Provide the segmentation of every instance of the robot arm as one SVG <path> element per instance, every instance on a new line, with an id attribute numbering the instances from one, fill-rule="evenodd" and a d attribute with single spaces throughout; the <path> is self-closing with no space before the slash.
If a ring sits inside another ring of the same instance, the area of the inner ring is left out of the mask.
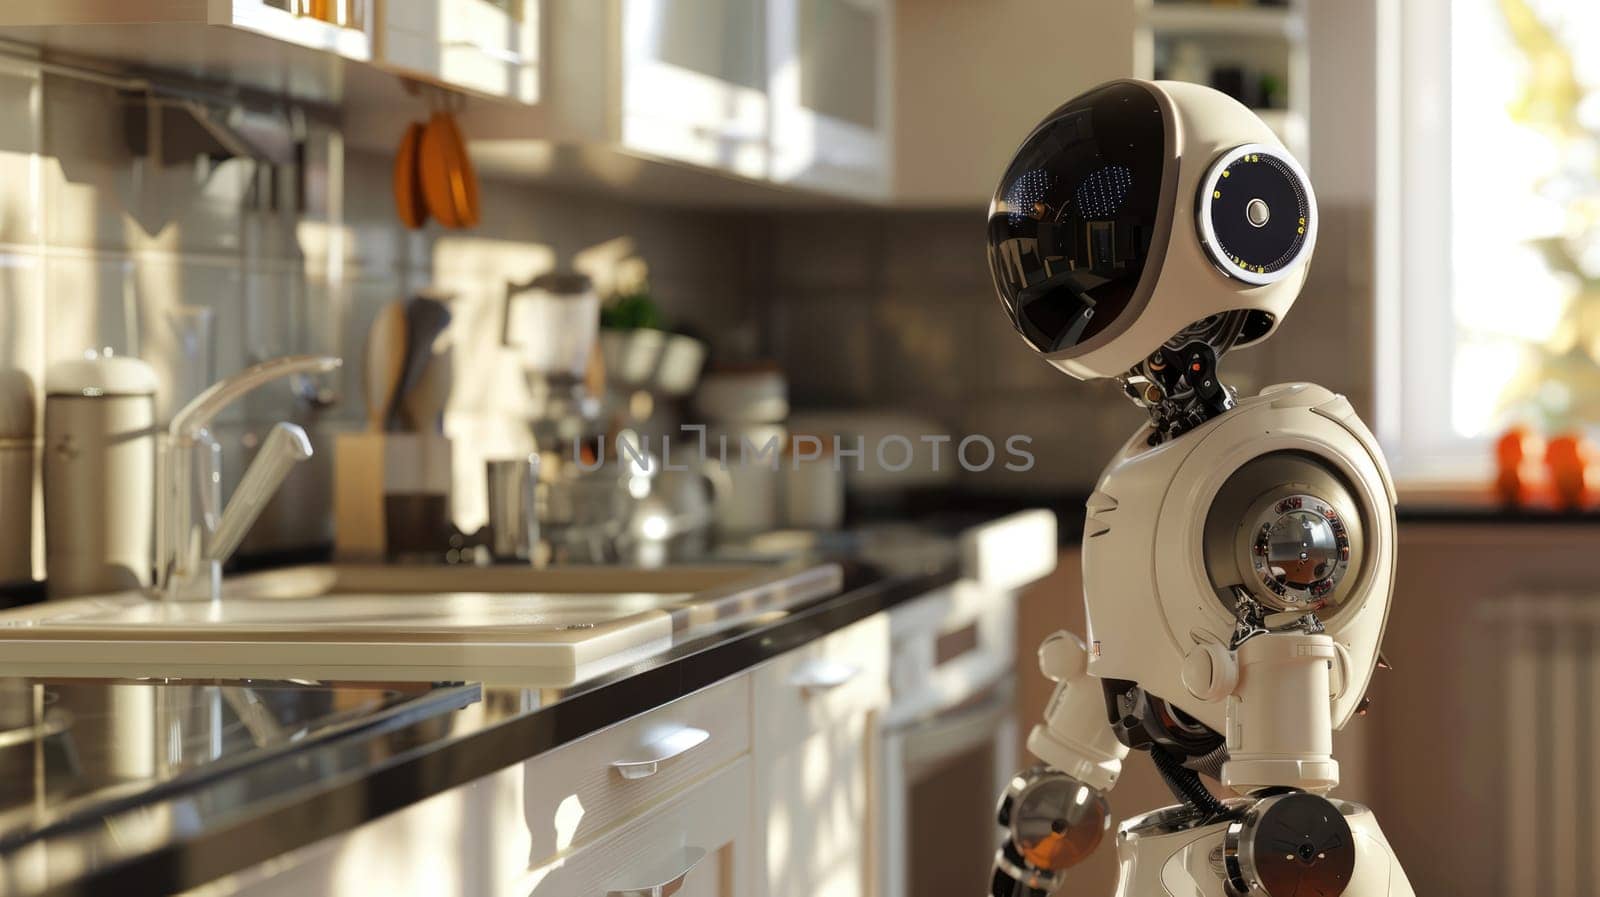
<path id="1" fill-rule="evenodd" d="M 1039 663 L 1046 677 L 1057 683 L 1042 724 L 1036 726 L 1028 738 L 1028 749 L 1045 763 L 1017 774 L 1001 799 L 997 817 L 1006 837 L 996 855 L 991 894 L 995 897 L 1033 897 L 1048 893 L 1060 885 L 1062 873 L 1087 857 L 1097 847 L 1110 823 L 1109 808 L 1104 796 L 1115 784 L 1128 748 L 1119 741 L 1109 724 L 1105 694 L 1100 681 L 1087 674 L 1087 651 L 1083 642 L 1073 634 L 1060 630 L 1045 640 L 1039 650 Z"/>
<path id="2" fill-rule="evenodd" d="M 1089 676 L 1087 671 L 1088 651 L 1082 640 L 1067 631 L 1058 631 L 1043 641 L 1038 652 L 1040 667 L 1046 677 L 1057 684 L 1046 711 L 1043 724 L 1035 726 L 1027 741 L 1028 750 L 1052 767 L 1102 792 L 1113 787 L 1121 771 L 1121 762 L 1129 749 L 1117 739 L 1109 724 L 1104 691 L 1100 679 Z"/>

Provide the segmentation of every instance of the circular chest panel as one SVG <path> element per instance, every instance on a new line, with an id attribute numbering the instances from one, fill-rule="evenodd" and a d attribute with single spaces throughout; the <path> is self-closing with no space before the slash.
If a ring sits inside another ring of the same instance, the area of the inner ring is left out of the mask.
<path id="1" fill-rule="evenodd" d="M 1250 525 L 1254 540 L 1251 550 L 1251 567 L 1262 586 L 1279 600 L 1281 610 L 1316 610 L 1324 604 L 1348 571 L 1351 555 L 1350 538 L 1343 519 L 1332 504 L 1314 495 L 1300 493 L 1287 496 L 1261 510 Z"/>
<path id="2" fill-rule="evenodd" d="M 1316 224 L 1315 201 L 1306 175 L 1295 160 L 1282 150 L 1250 143 L 1226 152 L 1214 163 L 1202 181 L 1198 210 L 1198 227 L 1208 255 L 1227 274 L 1250 283 L 1265 284 L 1278 280 L 1309 255 L 1314 243 Z"/>

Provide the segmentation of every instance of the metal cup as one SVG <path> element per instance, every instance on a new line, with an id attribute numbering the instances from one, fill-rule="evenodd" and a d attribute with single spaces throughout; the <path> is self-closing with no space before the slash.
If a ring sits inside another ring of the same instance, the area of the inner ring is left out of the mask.
<path id="1" fill-rule="evenodd" d="M 539 526 L 536 505 L 536 491 L 540 468 L 540 458 L 535 452 L 523 458 L 491 460 L 486 463 L 491 555 L 497 560 L 531 562 L 539 535 Z"/>

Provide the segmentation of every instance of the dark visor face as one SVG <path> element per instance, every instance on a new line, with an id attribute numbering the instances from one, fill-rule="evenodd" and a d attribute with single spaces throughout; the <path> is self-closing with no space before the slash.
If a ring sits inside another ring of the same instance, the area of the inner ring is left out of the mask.
<path id="1" fill-rule="evenodd" d="M 1122 83 L 1096 89 L 1064 104 L 1030 135 L 1004 175 L 992 203 L 988 226 L 989 264 L 999 295 L 1018 330 L 1039 351 L 1052 354 L 1078 346 L 1110 327 L 1126 312 L 1144 271 L 1156 223 L 1163 173 L 1165 131 L 1161 109 L 1153 95 L 1138 84 Z"/>

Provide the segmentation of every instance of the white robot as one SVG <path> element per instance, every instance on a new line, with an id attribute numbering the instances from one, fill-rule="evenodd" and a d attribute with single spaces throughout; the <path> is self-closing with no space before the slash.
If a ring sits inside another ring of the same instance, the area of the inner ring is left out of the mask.
<path id="1" fill-rule="evenodd" d="M 1378 445 L 1345 398 L 1308 382 L 1277 385 L 1242 400 L 1217 379 L 1219 356 L 1270 337 L 1300 292 L 1316 237 L 1319 213 L 1306 174 L 1271 131 L 1247 108 L 1217 91 L 1191 84 L 1126 80 L 1108 83 L 1063 104 L 1028 135 L 1002 179 L 988 215 L 988 257 L 1003 307 L 1026 342 L 1055 366 L 1079 379 L 1114 378 L 1151 417 L 1110 462 L 1087 504 L 1083 565 L 1089 642 L 1057 632 L 1038 651 L 1043 672 L 1058 684 L 1043 723 L 1032 730 L 1027 747 L 1045 764 L 1017 775 L 999 803 L 1004 835 L 990 892 L 997 897 L 1042 897 L 1064 882 L 1063 873 L 1097 846 L 1109 823 L 1106 800 L 1130 749 L 1146 750 L 1181 804 L 1126 821 L 1116 836 L 1122 874 L 1117 897 L 1412 897 L 1412 889 L 1369 809 L 1326 796 L 1340 781 L 1331 735 L 1363 709 L 1389 607 L 1396 548 L 1393 486 Z M 1239 797 L 1219 801 L 1200 776 L 1214 778 Z"/>

